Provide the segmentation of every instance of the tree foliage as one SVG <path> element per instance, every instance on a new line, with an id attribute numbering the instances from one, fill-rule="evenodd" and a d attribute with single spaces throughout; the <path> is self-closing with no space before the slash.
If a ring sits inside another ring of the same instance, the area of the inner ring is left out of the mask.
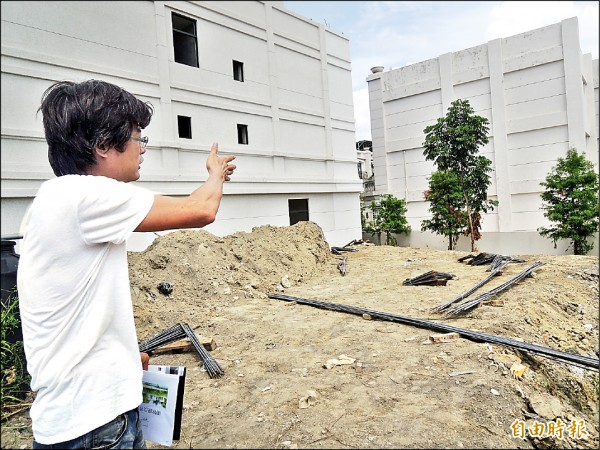
<path id="1" fill-rule="evenodd" d="M 593 242 L 588 242 L 588 238 L 598 231 L 599 221 L 599 206 L 598 193 L 599 183 L 598 176 L 594 171 L 593 164 L 585 158 L 584 154 L 579 154 L 575 148 L 570 148 L 565 158 L 558 158 L 557 163 L 547 176 L 545 182 L 539 183 L 546 189 L 541 195 L 543 202 L 544 215 L 553 225 L 549 227 L 538 227 L 539 233 L 552 239 L 556 248 L 557 239 L 570 239 L 576 255 L 584 255 L 593 249 Z"/>
<path id="2" fill-rule="evenodd" d="M 397 198 L 390 194 L 386 194 L 377 202 L 373 201 L 370 206 L 373 213 L 373 221 L 366 222 L 365 230 L 373 235 L 384 232 L 386 235 L 386 245 L 397 245 L 397 241 L 392 233 L 398 234 L 407 233 L 411 230 L 406 218 L 406 200 Z"/>
<path id="3" fill-rule="evenodd" d="M 421 231 L 427 230 L 448 237 L 448 250 L 455 249 L 457 241 L 460 235 L 465 233 L 468 228 L 469 223 L 466 211 L 464 198 L 457 174 L 443 171 L 436 171 L 431 176 L 429 180 L 429 190 L 425 191 L 425 199 L 430 202 L 429 211 L 432 215 L 431 219 L 426 219 L 421 222 Z"/>
<path id="4" fill-rule="evenodd" d="M 487 198 L 487 190 L 490 183 L 491 160 L 478 154 L 479 148 L 488 143 L 488 119 L 476 115 L 468 100 L 458 99 L 452 103 L 445 117 L 439 118 L 436 123 L 425 128 L 424 154 L 427 160 L 433 160 L 438 170 L 455 174 L 463 196 L 468 226 L 465 232 L 471 239 L 471 250 L 476 251 L 475 241 L 480 239 L 481 213 L 494 209 L 498 202 Z"/>

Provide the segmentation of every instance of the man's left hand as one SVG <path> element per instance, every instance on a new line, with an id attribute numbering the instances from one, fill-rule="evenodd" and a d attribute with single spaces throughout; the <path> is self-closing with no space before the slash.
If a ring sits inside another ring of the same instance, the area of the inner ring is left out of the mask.
<path id="1" fill-rule="evenodd" d="M 149 357 L 148 353 L 140 352 L 141 361 L 143 370 L 148 370 L 149 361 Z"/>

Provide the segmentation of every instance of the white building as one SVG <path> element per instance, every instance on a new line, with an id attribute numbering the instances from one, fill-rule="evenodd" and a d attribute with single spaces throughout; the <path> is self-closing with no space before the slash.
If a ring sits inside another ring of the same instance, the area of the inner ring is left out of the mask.
<path id="1" fill-rule="evenodd" d="M 598 59 L 592 62 L 591 55 L 580 53 L 578 19 L 570 18 L 556 24 L 510 37 L 493 40 L 485 44 L 386 72 L 378 65 L 367 78 L 369 90 L 376 195 L 388 193 L 408 201 L 407 217 L 412 229 L 409 237 L 398 241 L 403 245 L 424 247 L 447 248 L 447 241 L 442 236 L 421 232 L 421 221 L 430 216 L 423 192 L 428 188 L 428 178 L 435 169 L 434 163 L 423 156 L 424 129 L 446 114 L 451 102 L 457 99 L 468 99 L 476 114 L 489 119 L 489 143 L 479 151 L 493 163 L 492 182 L 487 194 L 500 202 L 495 211 L 483 216 L 482 227 L 483 238 L 477 242 L 479 250 L 505 254 L 542 253 L 562 254 L 570 242 L 564 241 L 554 250 L 552 240 L 540 237 L 536 228 L 550 224 L 543 215 L 540 184 L 555 164 L 558 157 L 564 157 L 570 147 L 574 147 L 598 167 Z M 469 238 L 463 237 L 458 241 L 459 249 L 470 250 Z M 594 254 L 598 254 L 597 236 Z"/>
<path id="2" fill-rule="evenodd" d="M 224 186 L 225 195 L 216 221 L 205 229 L 220 236 L 266 224 L 284 226 L 306 218 L 320 225 L 329 244 L 339 246 L 361 237 L 359 195 L 363 187 L 357 173 L 349 42 L 345 36 L 283 8 L 283 1 L 209 1 L 35 2 L 21 1 L 1 3 L 2 37 L 1 194 L 2 236 L 19 234 L 22 217 L 43 181 L 54 177 L 47 159 L 41 116 L 36 114 L 43 91 L 58 80 L 102 79 L 121 86 L 155 107 L 154 119 L 144 133 L 150 140 L 138 184 L 161 194 L 187 195 L 206 179 L 205 159 L 213 142 L 219 142 L 220 155 L 235 154 L 238 167 L 232 181 Z M 128 244 L 131 251 L 144 249 L 156 235 L 152 233 L 138 233 Z"/>

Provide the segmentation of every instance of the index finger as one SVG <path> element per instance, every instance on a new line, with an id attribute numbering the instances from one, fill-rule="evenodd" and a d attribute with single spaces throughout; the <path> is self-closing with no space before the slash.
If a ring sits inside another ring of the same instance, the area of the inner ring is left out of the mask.
<path id="1" fill-rule="evenodd" d="M 215 141 L 212 145 L 211 149 L 211 153 L 217 154 L 218 152 L 218 143 L 216 142 Z"/>

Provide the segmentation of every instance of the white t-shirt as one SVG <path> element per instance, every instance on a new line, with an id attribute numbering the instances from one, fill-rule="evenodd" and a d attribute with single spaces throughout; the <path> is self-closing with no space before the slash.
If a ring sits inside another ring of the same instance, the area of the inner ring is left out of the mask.
<path id="1" fill-rule="evenodd" d="M 17 274 L 19 302 L 28 372 L 32 375 L 31 388 L 38 394 L 31 408 L 32 426 L 35 440 L 42 444 L 64 442 L 80 436 L 112 420 L 120 414 L 135 408 L 142 402 L 142 371 L 132 307 L 127 261 L 126 240 L 147 215 L 155 199 L 151 192 L 132 185 L 101 176 L 67 175 L 44 182 L 30 208 L 20 249 L 20 259 Z"/>

